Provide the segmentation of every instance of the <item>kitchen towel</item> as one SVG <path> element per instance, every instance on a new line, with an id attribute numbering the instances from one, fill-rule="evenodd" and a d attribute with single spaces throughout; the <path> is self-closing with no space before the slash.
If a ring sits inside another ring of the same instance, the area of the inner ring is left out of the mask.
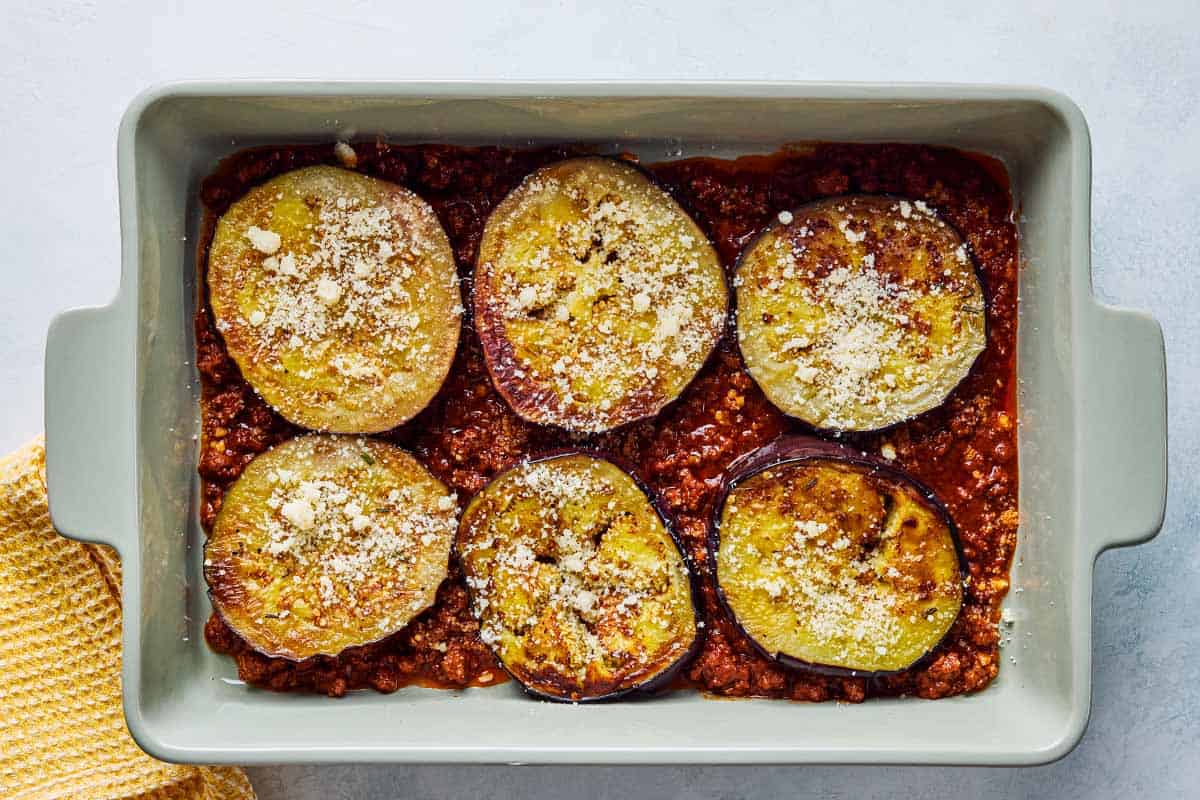
<path id="1" fill-rule="evenodd" d="M 140 750 L 127 729 L 121 706 L 121 637 L 120 564 L 115 551 L 105 546 L 82 544 L 58 535 L 51 525 L 46 496 L 43 445 L 40 438 L 0 461 L 0 797 L 12 800 L 254 800 L 254 791 L 241 768 L 176 765 L 155 760 Z"/>

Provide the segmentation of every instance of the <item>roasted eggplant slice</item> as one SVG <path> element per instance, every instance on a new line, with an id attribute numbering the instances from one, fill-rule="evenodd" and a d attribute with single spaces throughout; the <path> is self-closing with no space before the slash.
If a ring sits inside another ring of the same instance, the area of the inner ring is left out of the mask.
<path id="1" fill-rule="evenodd" d="M 220 217 L 209 252 L 207 279 L 216 326 L 247 381 L 290 422 L 312 429 L 345 433 L 381 432 L 407 421 L 426 406 L 446 378 L 457 347 L 462 310 L 456 267 L 449 241 L 431 207 L 414 193 L 391 183 L 338 168 L 318 166 L 288 172 L 250 190 Z"/>
<path id="2" fill-rule="evenodd" d="M 750 374 L 780 411 L 824 430 L 876 431 L 939 406 L 968 373 L 986 343 L 984 297 L 972 258 L 960 235 L 923 202 L 880 196 L 844 196 L 817 202 L 780 214 L 741 255 L 736 275 L 738 341 Z"/>
<path id="3" fill-rule="evenodd" d="M 397 632 L 435 601 L 436 591 L 447 574 L 449 556 L 457 526 L 456 496 L 407 452 L 379 441 L 345 436 L 311 435 L 287 441 L 255 458 L 228 491 L 205 548 L 205 573 L 213 606 L 228 625 L 254 649 L 267 655 L 299 660 L 319 654 L 335 655 L 348 647 L 366 644 Z"/>
<path id="4" fill-rule="evenodd" d="M 962 605 L 964 576 L 955 527 L 947 511 L 932 493 L 901 472 L 835 444 L 805 437 L 781 439 L 733 465 L 713 521 L 709 542 L 717 576 L 719 595 L 739 626 L 764 654 L 788 666 L 813 668 L 835 674 L 882 675 L 904 670 L 916 664 L 941 641 L 956 619 Z"/>
<path id="5" fill-rule="evenodd" d="M 665 687 L 694 649 L 698 629 L 689 571 L 677 544 L 649 497 L 630 476 L 607 460 L 579 453 L 570 453 L 518 465 L 494 479 L 468 506 L 461 521 L 457 547 L 483 640 L 492 648 L 507 671 L 535 697 L 564 701 L 609 700 L 635 692 L 648 693 Z"/>
<path id="6" fill-rule="evenodd" d="M 517 413 L 531 421 L 583 432 L 598 432 L 653 415 L 679 395 L 705 362 L 723 331 L 729 301 L 724 275 L 715 250 L 690 217 L 669 196 L 634 166 L 610 158 L 582 158 L 558 162 L 533 173 L 498 205 L 489 218 L 481 241 L 473 291 L 474 313 L 487 364 L 497 388 Z"/>

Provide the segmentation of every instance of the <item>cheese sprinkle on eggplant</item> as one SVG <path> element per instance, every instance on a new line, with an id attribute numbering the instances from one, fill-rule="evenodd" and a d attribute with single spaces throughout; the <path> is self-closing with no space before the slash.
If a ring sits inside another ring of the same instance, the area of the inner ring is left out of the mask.
<path id="1" fill-rule="evenodd" d="M 721 596 L 741 628 L 766 655 L 785 664 L 861 674 L 886 674 L 909 668 L 941 641 L 957 617 L 963 600 L 963 579 L 953 524 L 945 510 L 898 470 L 832 456 L 811 454 L 735 478 L 716 519 L 713 547 Z"/>
<path id="2" fill-rule="evenodd" d="M 940 405 L 966 375 L 986 344 L 984 296 L 968 248 L 957 233 L 925 203 L 885 197 L 849 196 L 817 202 L 780 215 L 741 256 L 736 277 L 738 340 L 749 371 L 771 401 L 785 413 L 824 430 L 865 431 L 887 427 Z"/>
<path id="3" fill-rule="evenodd" d="M 533 173 L 492 212 L 482 237 L 474 286 L 475 317 L 488 366 L 497 387 L 517 413 L 529 420 L 584 432 L 598 432 L 653 415 L 679 395 L 701 367 L 723 332 L 728 302 L 726 282 L 716 252 L 701 231 L 671 197 L 632 165 L 611 159 L 583 158 L 556 163 Z"/>
<path id="4" fill-rule="evenodd" d="M 687 566 L 677 544 L 650 500 L 631 477 L 606 460 L 580 454 L 569 454 L 520 465 L 497 477 L 468 506 L 459 529 L 458 550 L 484 643 L 490 645 L 508 671 L 532 693 L 543 698 L 571 701 L 609 699 L 634 691 L 649 691 L 666 683 L 693 648 L 698 630 Z"/>
<path id="5" fill-rule="evenodd" d="M 433 604 L 438 586 L 447 575 L 449 555 L 457 525 L 458 509 L 455 496 L 410 455 L 393 445 L 354 437 L 313 435 L 290 440 L 255 458 L 227 493 L 205 550 L 205 575 L 216 612 L 253 648 L 269 655 L 300 659 L 319 654 L 335 655 L 347 647 L 369 643 L 401 630 L 412 618 Z"/>
<path id="6" fill-rule="evenodd" d="M 448 239 L 431 207 L 410 191 L 394 184 L 334 167 L 316 166 L 285 173 L 251 190 L 221 215 L 209 253 L 207 276 L 214 319 L 230 353 L 251 385 L 289 421 L 312 429 L 346 433 L 380 432 L 405 422 L 426 406 L 447 376 L 458 341 L 462 308 L 456 268 Z"/>

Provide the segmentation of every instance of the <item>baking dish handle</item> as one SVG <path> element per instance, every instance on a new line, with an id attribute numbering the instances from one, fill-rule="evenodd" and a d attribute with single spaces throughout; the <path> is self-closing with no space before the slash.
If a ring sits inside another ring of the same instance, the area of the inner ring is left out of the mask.
<path id="1" fill-rule="evenodd" d="M 1165 513 L 1167 482 L 1167 399 L 1165 349 L 1161 328 L 1151 315 L 1094 303 L 1089 308 L 1093 324 L 1084 327 L 1093 335 L 1084 338 L 1082 393 L 1083 425 L 1079 442 L 1082 477 L 1081 503 L 1083 528 L 1087 532 L 1096 553 L 1107 548 L 1137 544 L 1152 538 L 1161 527 Z"/>
<path id="2" fill-rule="evenodd" d="M 45 370 L 46 473 L 50 516 L 57 531 L 73 539 L 112 545 L 125 557 L 136 536 L 134 421 L 135 416 L 133 355 L 130 336 L 122 336 L 120 326 L 130 317 L 122 312 L 120 299 L 110 307 L 73 309 L 54 317 L 47 335 Z"/>

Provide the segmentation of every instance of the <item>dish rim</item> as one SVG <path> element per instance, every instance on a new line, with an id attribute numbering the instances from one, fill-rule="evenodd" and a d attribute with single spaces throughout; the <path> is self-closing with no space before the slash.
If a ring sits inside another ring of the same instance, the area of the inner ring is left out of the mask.
<path id="1" fill-rule="evenodd" d="M 157 103 L 180 98 L 293 98 L 488 99 L 690 98 L 914 103 L 980 101 L 1024 102 L 1041 106 L 1057 117 L 1067 129 L 1072 178 L 1065 201 L 1071 204 L 1070 252 L 1063 269 L 1090 272 L 1090 140 L 1081 110 L 1063 94 L 1038 87 L 941 83 L 860 83 L 701 81 L 639 81 L 483 82 L 242 80 L 238 81 L 188 81 L 154 86 L 137 95 L 123 116 L 117 143 L 122 240 L 122 279 L 117 296 L 108 306 L 66 312 L 53 320 L 47 342 L 46 398 L 47 471 L 52 519 L 65 535 L 114 545 L 126 561 L 124 623 L 124 684 L 124 704 L 129 728 L 143 749 L 166 760 L 246 762 L 358 761 L 374 758 L 409 761 L 466 762 L 512 761 L 512 753 L 465 747 L 423 752 L 384 746 L 354 750 L 323 748 L 198 749 L 177 747 L 154 734 L 141 711 L 141 532 L 120 530 L 120 519 L 138 519 L 140 454 L 137 444 L 138 414 L 120 405 L 143 383 L 134 363 L 125 374 L 129 396 L 101 398 L 101 414 L 114 424 L 98 444 L 110 445 L 105 461 L 135 465 L 128 474 L 89 479 L 83 474 L 101 458 L 79 447 L 90 430 L 65 391 L 100 375 L 103 364 L 92 364 L 70 351 L 88 331 L 106 330 L 109 337 L 140 316 L 132 305 L 139 268 L 139 185 L 135 167 L 135 138 L 143 118 Z M 1106 344 L 1121 351 L 1146 385 L 1119 398 L 1124 405 L 1148 399 L 1144 422 L 1151 443 L 1131 455 L 1121 452 L 1131 444 L 1126 434 L 1100 444 L 1080 442 L 1081 449 L 1097 458 L 1117 455 L 1148 470 L 1134 508 L 1118 518 L 1103 535 L 1084 531 L 1087 520 L 1104 519 L 1084 507 L 1120 476 L 1102 475 L 1090 492 L 1081 477 L 1070 490 L 1078 512 L 1077 578 L 1071 592 L 1084 629 L 1070 631 L 1074 693 L 1063 726 L 1045 743 L 1001 753 L 968 749 L 931 752 L 911 743 L 900 743 L 890 752 L 806 749 L 781 759 L 769 753 L 676 746 L 637 752 L 583 748 L 521 752 L 521 760 L 548 763 L 985 763 L 1030 764 L 1051 762 L 1069 753 L 1083 734 L 1090 709 L 1091 563 L 1101 550 L 1151 539 L 1163 522 L 1166 485 L 1165 373 L 1161 332 L 1151 316 L 1103 305 L 1089 292 L 1090 281 L 1069 288 L 1074 313 L 1070 340 L 1075 384 L 1107 375 L 1098 363 L 1080 364 Z M 1079 398 L 1079 413 L 1107 415 L 1117 400 Z M 109 492 L 113 502 L 95 517 L 96 510 L 80 492 L 90 488 Z M 126 498 L 126 514 L 112 510 Z M 73 366 L 79 374 L 64 375 Z"/>

